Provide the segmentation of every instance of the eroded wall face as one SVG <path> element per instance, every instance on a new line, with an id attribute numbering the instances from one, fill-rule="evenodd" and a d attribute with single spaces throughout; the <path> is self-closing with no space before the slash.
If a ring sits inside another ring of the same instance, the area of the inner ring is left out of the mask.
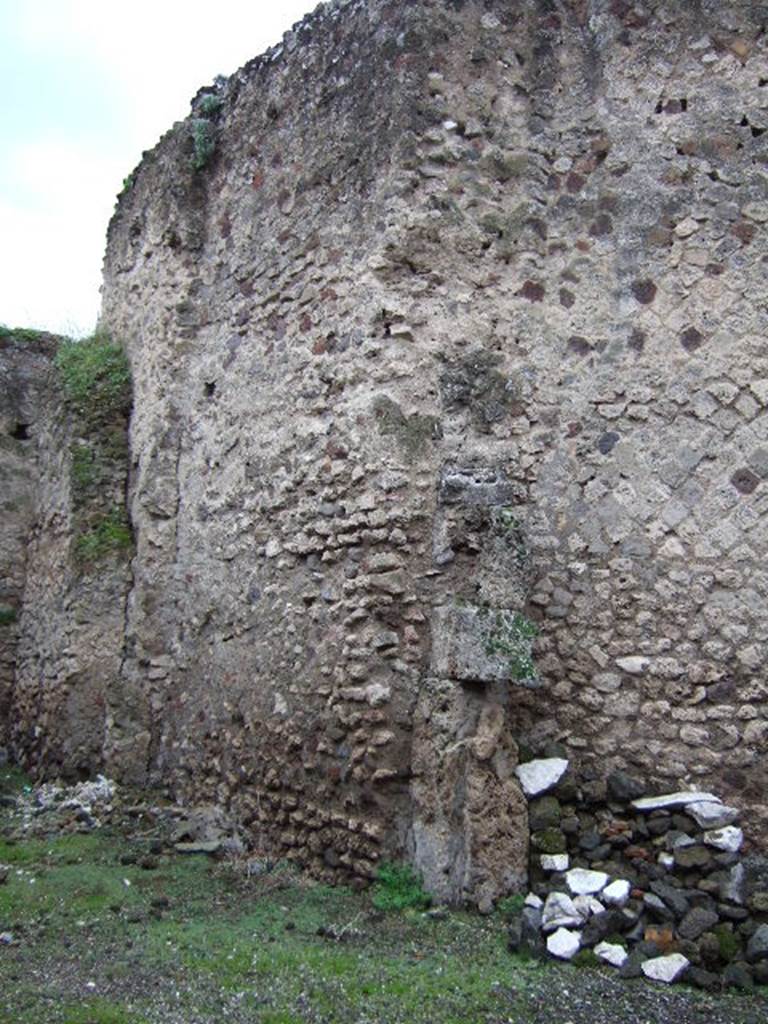
<path id="1" fill-rule="evenodd" d="M 51 363 L 55 340 L 23 334 L 19 336 L 2 328 L 0 332 L 0 505 L 2 512 L 0 519 L 0 748 L 7 748 L 11 732 L 11 708 L 18 639 L 27 571 L 27 544 L 35 521 L 38 469 L 37 440 L 43 408 L 49 398 Z"/>
<path id="2" fill-rule="evenodd" d="M 24 475 L 13 476 L 13 515 L 5 519 L 4 528 L 13 527 L 14 546 L 7 546 L 8 579 L 14 581 L 14 598 L 18 611 L 5 688 L 4 722 L 10 754 L 38 778 L 66 778 L 91 777 L 102 768 L 106 717 L 106 694 L 115 688 L 123 658 L 123 628 L 129 580 L 130 533 L 125 525 L 122 545 L 116 545 L 116 510 L 124 508 L 127 479 L 127 401 L 116 415 L 104 415 L 97 386 L 88 394 L 87 411 L 74 407 L 62 385 L 58 356 L 66 342 L 52 338 L 42 341 L 43 355 L 36 357 L 28 341 L 21 340 L 12 352 L 23 371 L 7 395 L 18 397 L 10 408 L 8 422 L 27 435 L 5 450 L 24 457 Z M 0 349 L 0 365 L 8 353 Z"/>
<path id="3" fill-rule="evenodd" d="M 513 775 L 518 743 L 536 750 L 553 738 L 602 771 L 619 764 L 665 783 L 711 783 L 758 804 L 766 742 L 765 639 L 766 312 L 764 307 L 766 64 L 754 4 L 673 5 L 651 16 L 624 4 L 410 4 L 382 1 L 328 8 L 286 40 L 283 52 L 249 66 L 165 138 L 142 164 L 111 225 L 104 292 L 104 321 L 129 348 L 134 375 L 132 515 L 138 540 L 120 684 L 108 693 L 106 759 L 114 772 L 168 782 L 182 797 L 229 802 L 259 840 L 327 875 L 370 875 L 379 857 L 409 852 L 437 891 L 492 896 L 520 884 L 525 813 Z M 525 657 L 529 620 L 537 622 L 536 680 Z"/>

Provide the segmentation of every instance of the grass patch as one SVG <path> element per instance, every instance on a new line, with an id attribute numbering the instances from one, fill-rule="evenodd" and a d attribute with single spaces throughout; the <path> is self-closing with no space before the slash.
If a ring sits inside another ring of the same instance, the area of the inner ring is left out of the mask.
<path id="1" fill-rule="evenodd" d="M 99 561 L 110 555 L 123 554 L 131 549 L 133 542 L 132 533 L 122 510 L 115 508 L 97 519 L 93 524 L 76 538 L 74 548 L 77 561 L 88 564 Z"/>
<path id="2" fill-rule="evenodd" d="M 72 1006 L 65 1010 L 62 1024 L 146 1024 L 146 1018 L 139 1015 L 127 1007 L 106 1001 L 101 999 L 97 999 L 83 1004 Z"/>
<path id="3" fill-rule="evenodd" d="M 66 401 L 88 420 L 113 418 L 127 413 L 131 402 L 131 378 L 127 359 L 121 347 L 110 340 L 106 335 L 98 333 L 89 338 L 78 341 L 64 341 L 59 347 L 56 357 L 56 364 Z"/>
<path id="4" fill-rule="evenodd" d="M 431 896 L 422 888 L 421 879 L 410 866 L 384 863 L 378 869 L 372 897 L 373 905 L 380 910 L 426 909 L 431 904 Z"/>

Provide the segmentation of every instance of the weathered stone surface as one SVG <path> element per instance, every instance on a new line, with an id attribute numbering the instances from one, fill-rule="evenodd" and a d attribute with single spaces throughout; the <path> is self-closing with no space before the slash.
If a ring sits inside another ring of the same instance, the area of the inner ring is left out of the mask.
<path id="1" fill-rule="evenodd" d="M 566 883 L 572 895 L 592 895 L 600 892 L 608 883 L 608 875 L 603 872 L 579 868 L 573 868 L 566 873 Z"/>
<path id="2" fill-rule="evenodd" d="M 711 830 L 719 829 L 730 825 L 739 818 L 739 810 L 733 807 L 720 804 L 705 802 L 697 802 L 686 805 L 686 812 L 692 816 L 700 828 Z"/>
<path id="3" fill-rule="evenodd" d="M 132 567 L 73 592 L 67 446 L 46 428 L 16 658 L 13 754 L 43 773 L 102 761 L 122 777 L 160 782 L 181 799 L 222 801 L 275 856 L 290 856 L 327 880 L 368 879 L 380 858 L 409 858 L 454 894 L 511 892 L 526 867 L 513 737 L 535 756 L 555 736 L 574 763 L 631 771 L 661 792 L 694 782 L 735 802 L 748 793 L 744 827 L 753 839 L 768 831 L 764 660 L 768 371 L 764 302 L 763 93 L 754 70 L 766 57 L 760 4 L 667 4 L 662 19 L 626 11 L 623 3 L 542 13 L 538 4 L 371 1 L 322 5 L 277 48 L 196 97 L 191 112 L 144 159 L 120 199 L 109 231 L 101 320 L 128 351 L 136 382 L 128 480 L 104 493 L 128 495 L 136 547 Z M 482 702 L 502 709 L 502 738 L 479 723 Z M 623 657 L 648 659 L 640 676 L 615 663 Z M 749 60 L 732 49 L 734 25 L 749 43 Z M 532 644 L 540 688 L 534 691 L 524 643 Z M 196 131 L 215 147 L 201 166 Z M 74 745 L 71 722 L 90 722 Z"/>
<path id="4" fill-rule="evenodd" d="M 625 905 L 629 898 L 631 887 L 630 883 L 626 880 L 622 879 L 618 879 L 608 885 L 601 891 L 600 896 L 601 900 L 608 905 L 613 906 L 621 907 Z"/>
<path id="5" fill-rule="evenodd" d="M 547 937 L 546 943 L 548 952 L 552 955 L 560 959 L 569 960 L 577 953 L 580 947 L 580 936 L 578 932 L 562 927 Z"/>
<path id="6" fill-rule="evenodd" d="M 549 872 L 564 872 L 568 870 L 570 860 L 568 854 L 543 854 L 540 859 L 542 869 Z"/>
<path id="7" fill-rule="evenodd" d="M 694 907 L 683 917 L 678 926 L 678 933 L 683 939 L 694 940 L 698 938 L 715 925 L 719 919 L 718 914 L 714 911 L 701 907 Z"/>
<path id="8" fill-rule="evenodd" d="M 641 964 L 642 973 L 649 979 L 669 984 L 678 980 L 682 977 L 689 966 L 689 962 L 682 954 L 675 953 L 665 956 L 652 958 L 645 961 Z"/>
<path id="9" fill-rule="evenodd" d="M 752 963 L 768 960 L 768 924 L 762 924 L 756 930 L 750 938 L 747 944 L 746 952 L 748 960 Z"/>
<path id="10" fill-rule="evenodd" d="M 550 790 L 556 786 L 568 768 L 568 761 L 562 758 L 546 758 L 535 760 L 518 765 L 515 771 L 524 793 L 529 798 L 537 796 Z"/>
<path id="11" fill-rule="evenodd" d="M 743 840 L 743 833 L 741 829 L 733 826 L 726 826 L 726 827 L 704 833 L 703 838 L 704 843 L 715 848 L 726 852 L 733 853 L 737 852 L 741 847 Z"/>
<path id="12" fill-rule="evenodd" d="M 542 913 L 542 926 L 545 931 L 551 931 L 561 927 L 567 928 L 580 927 L 584 919 L 569 896 L 560 892 L 553 892 L 548 895 L 545 901 Z"/>
<path id="13" fill-rule="evenodd" d="M 636 810 L 646 813 L 662 809 L 671 809 L 684 807 L 688 810 L 692 805 L 699 809 L 710 803 L 722 808 L 722 802 L 720 798 L 711 793 L 688 791 L 684 791 L 652 797 L 646 797 L 633 800 L 632 805 Z"/>
<path id="14" fill-rule="evenodd" d="M 628 956 L 627 950 L 623 946 L 606 942 L 601 942 L 595 946 L 593 951 L 599 959 L 616 967 L 621 967 L 625 962 Z"/>

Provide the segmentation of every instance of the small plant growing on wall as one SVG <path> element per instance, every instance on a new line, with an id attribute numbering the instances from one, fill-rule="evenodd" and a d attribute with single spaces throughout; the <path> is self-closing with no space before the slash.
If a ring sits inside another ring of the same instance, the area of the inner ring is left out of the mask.
<path id="1" fill-rule="evenodd" d="M 192 163 L 194 171 L 200 171 L 209 163 L 213 156 L 216 148 L 216 133 L 215 128 L 211 121 L 206 118 L 197 118 L 192 123 L 193 152 Z"/>
<path id="2" fill-rule="evenodd" d="M 73 519 L 72 555 L 75 563 L 86 571 L 92 571 L 94 565 L 109 556 L 125 556 L 132 548 L 132 536 L 126 509 L 118 497 L 124 493 L 128 468 L 128 420 L 132 398 L 130 369 L 124 351 L 104 333 L 98 333 L 88 339 L 62 342 L 57 352 L 56 364 L 65 405 L 71 418 L 70 476 Z"/>
<path id="3" fill-rule="evenodd" d="M 500 657 L 507 660 L 512 678 L 519 682 L 536 679 L 536 670 L 532 655 L 532 644 L 538 633 L 536 625 L 520 613 L 497 609 L 493 614 L 487 635 L 485 648 L 488 655 Z"/>
<path id="4" fill-rule="evenodd" d="M 76 411 L 91 421 L 95 418 L 104 419 L 127 413 L 131 403 L 131 382 L 129 366 L 124 351 L 105 334 L 98 333 L 87 339 L 63 342 L 57 351 L 56 364 L 66 401 Z"/>

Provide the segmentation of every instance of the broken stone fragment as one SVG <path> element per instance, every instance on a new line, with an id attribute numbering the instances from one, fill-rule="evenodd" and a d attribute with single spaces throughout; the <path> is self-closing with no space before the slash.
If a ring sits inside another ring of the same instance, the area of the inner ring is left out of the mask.
<path id="1" fill-rule="evenodd" d="M 525 794 L 528 798 L 535 797 L 555 787 L 567 770 L 569 763 L 565 758 L 546 758 L 544 759 L 537 759 L 517 766 L 515 771 Z"/>
<path id="2" fill-rule="evenodd" d="M 650 664 L 650 659 L 642 656 L 629 656 L 616 659 L 616 665 L 623 671 L 632 675 L 640 675 L 644 673 Z"/>
<path id="3" fill-rule="evenodd" d="M 738 819 L 739 813 L 738 809 L 725 805 L 720 802 L 716 803 L 706 802 L 694 802 L 686 805 L 686 813 L 693 817 L 699 827 L 708 830 L 722 828 L 732 824 Z"/>
<path id="4" fill-rule="evenodd" d="M 604 888 L 601 893 L 601 899 L 609 906 L 623 907 L 629 899 L 631 888 L 630 884 L 627 880 L 617 879 Z"/>
<path id="5" fill-rule="evenodd" d="M 600 892 L 608 884 L 609 876 L 603 872 L 580 868 L 574 868 L 566 873 L 566 882 L 570 891 L 574 895 L 591 895 Z"/>
<path id="6" fill-rule="evenodd" d="M 741 847 L 743 840 L 743 833 L 741 829 L 734 826 L 727 826 L 713 831 L 704 832 L 703 839 L 706 844 L 722 851 L 732 853 L 736 853 Z"/>
<path id="7" fill-rule="evenodd" d="M 568 854 L 542 854 L 540 860 L 542 869 L 549 872 L 563 872 L 568 870 L 569 864 L 569 858 Z"/>
<path id="8" fill-rule="evenodd" d="M 664 795 L 641 798 L 632 801 L 632 807 L 641 812 L 651 812 L 655 810 L 684 807 L 688 810 L 689 805 L 699 806 L 707 803 L 711 803 L 722 806 L 722 801 L 716 795 L 704 792 L 688 791 L 683 791 Z"/>
<path id="9" fill-rule="evenodd" d="M 547 938 L 547 949 L 550 954 L 560 959 L 570 960 L 578 951 L 581 945 L 579 933 L 563 927 L 561 927 Z"/>
<path id="10" fill-rule="evenodd" d="M 681 954 L 674 953 L 666 956 L 657 957 L 644 961 L 641 966 L 642 972 L 647 978 L 669 984 L 681 978 L 689 966 L 689 960 Z"/>
<path id="11" fill-rule="evenodd" d="M 583 923 L 583 918 L 570 897 L 566 893 L 556 892 L 548 894 L 542 912 L 542 927 L 544 931 L 551 931 L 560 927 L 580 927 Z"/>
<path id="12" fill-rule="evenodd" d="M 623 946 L 606 942 L 602 942 L 594 947 L 594 952 L 597 957 L 605 962 L 617 967 L 621 967 L 627 959 L 628 954 L 626 950 Z"/>

